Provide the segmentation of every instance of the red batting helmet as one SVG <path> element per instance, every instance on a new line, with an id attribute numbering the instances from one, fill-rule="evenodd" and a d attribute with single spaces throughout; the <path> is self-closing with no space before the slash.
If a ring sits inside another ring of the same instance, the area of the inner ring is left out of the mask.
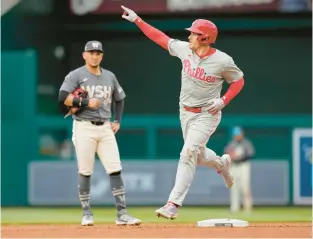
<path id="1" fill-rule="evenodd" d="M 185 29 L 187 30 L 194 33 L 200 34 L 200 37 L 199 35 L 198 40 L 202 43 L 208 44 L 215 43 L 218 34 L 218 30 L 215 24 L 212 22 L 208 20 L 202 19 L 198 19 L 193 22 L 191 27 Z"/>

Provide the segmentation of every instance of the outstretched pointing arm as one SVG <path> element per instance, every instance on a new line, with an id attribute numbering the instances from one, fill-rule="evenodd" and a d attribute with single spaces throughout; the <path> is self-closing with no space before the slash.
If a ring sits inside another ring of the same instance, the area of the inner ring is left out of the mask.
<path id="1" fill-rule="evenodd" d="M 168 36 L 159 30 L 150 25 L 145 22 L 132 10 L 123 6 L 121 6 L 124 11 L 122 18 L 126 19 L 127 20 L 136 24 L 147 37 L 159 45 L 166 50 L 170 50 L 168 48 L 168 43 L 170 39 Z"/>

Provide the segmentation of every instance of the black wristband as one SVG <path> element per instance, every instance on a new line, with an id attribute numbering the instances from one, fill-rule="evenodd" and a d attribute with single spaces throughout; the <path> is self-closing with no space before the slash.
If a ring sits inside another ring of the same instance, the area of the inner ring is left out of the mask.
<path id="1" fill-rule="evenodd" d="M 89 103 L 89 99 L 82 99 L 81 106 L 83 108 L 87 107 Z"/>
<path id="2" fill-rule="evenodd" d="M 76 107 L 80 107 L 81 105 L 81 99 L 77 97 L 75 97 L 74 96 L 72 105 Z"/>

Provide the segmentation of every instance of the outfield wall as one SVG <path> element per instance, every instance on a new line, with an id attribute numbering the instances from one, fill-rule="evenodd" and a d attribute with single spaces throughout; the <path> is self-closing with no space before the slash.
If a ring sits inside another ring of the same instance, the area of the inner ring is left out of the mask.
<path id="1" fill-rule="evenodd" d="M 28 202 L 32 205 L 40 206 L 51 205 L 63 205 L 68 206 L 75 205 L 79 205 L 77 193 L 77 167 L 75 162 L 38 161 L 30 163 L 28 172 Z M 123 176 L 125 184 L 128 205 L 157 205 L 162 204 L 166 201 L 175 181 L 177 161 L 154 161 L 156 160 L 145 163 L 142 161 L 126 161 L 123 165 Z M 252 162 L 251 171 L 251 183 L 254 205 L 287 205 L 289 201 L 289 166 L 287 160 L 257 160 Z M 192 205 L 229 205 L 229 190 L 225 187 L 223 179 L 213 170 L 206 167 L 198 167 L 194 181 L 186 198 L 185 204 Z M 99 160 L 97 161 L 91 185 L 91 198 L 93 205 L 114 205 L 114 199 L 111 192 L 110 181 L 103 168 Z"/>

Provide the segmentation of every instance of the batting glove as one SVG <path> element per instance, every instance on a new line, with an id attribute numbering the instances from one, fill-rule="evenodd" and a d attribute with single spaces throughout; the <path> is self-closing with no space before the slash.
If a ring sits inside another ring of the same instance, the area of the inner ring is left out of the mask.
<path id="1" fill-rule="evenodd" d="M 136 13 L 132 10 L 123 6 L 120 7 L 124 10 L 124 14 L 123 12 L 122 18 L 123 18 L 131 22 L 134 22 L 137 18 L 138 17 Z"/>
<path id="2" fill-rule="evenodd" d="M 215 114 L 217 113 L 225 107 L 225 105 L 224 101 L 220 98 L 216 99 L 214 99 L 210 101 L 209 100 L 209 104 L 211 104 L 209 108 L 208 107 L 208 112 L 214 115 Z"/>

